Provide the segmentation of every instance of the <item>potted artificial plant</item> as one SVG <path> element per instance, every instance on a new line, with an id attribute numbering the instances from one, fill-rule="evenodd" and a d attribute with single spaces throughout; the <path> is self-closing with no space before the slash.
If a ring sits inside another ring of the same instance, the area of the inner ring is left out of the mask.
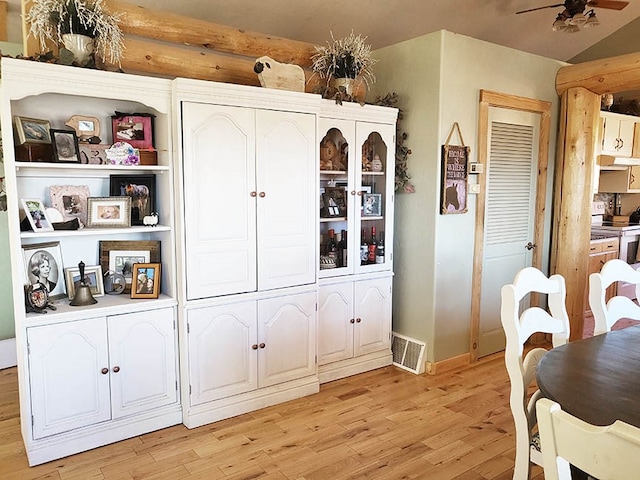
<path id="1" fill-rule="evenodd" d="M 366 82 L 367 86 L 375 82 L 375 77 L 370 67 L 377 62 L 371 56 L 371 46 L 365 43 L 366 38 L 356 34 L 352 31 L 350 35 L 341 39 L 335 39 L 331 32 L 331 42 L 327 41 L 327 46 L 315 46 L 315 53 L 312 57 L 312 70 L 329 84 L 333 82 L 334 87 L 338 89 L 343 88 L 348 95 L 352 95 L 354 81 L 359 75 Z"/>
<path id="2" fill-rule="evenodd" d="M 120 14 L 111 13 L 105 8 L 104 0 L 32 0 L 26 19 L 30 26 L 29 34 L 38 39 L 43 49 L 45 49 L 47 40 L 63 46 L 74 53 L 76 61 L 81 64 L 86 64 L 91 54 L 95 51 L 103 60 L 113 64 L 119 63 L 124 48 L 122 32 L 118 24 L 120 20 Z"/>

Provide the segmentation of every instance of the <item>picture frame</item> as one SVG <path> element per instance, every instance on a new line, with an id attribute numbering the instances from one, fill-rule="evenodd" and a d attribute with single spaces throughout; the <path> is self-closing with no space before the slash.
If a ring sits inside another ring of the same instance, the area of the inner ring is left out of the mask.
<path id="1" fill-rule="evenodd" d="M 160 293 L 161 279 L 161 263 L 137 263 L 133 265 L 133 279 L 131 287 L 131 298 L 138 298 L 157 299 Z"/>
<path id="2" fill-rule="evenodd" d="M 88 212 L 88 199 L 90 196 L 90 191 L 88 185 L 52 185 L 49 188 L 51 206 L 60 212 L 65 222 L 77 218 L 83 227 L 87 224 Z"/>
<path id="3" fill-rule="evenodd" d="M 153 149 L 153 133 L 152 116 L 123 114 L 120 116 L 112 116 L 112 133 L 113 143 L 122 142 L 126 142 L 135 148 L 144 149 Z"/>
<path id="4" fill-rule="evenodd" d="M 40 199 L 21 199 L 21 203 L 26 217 L 31 227 L 34 232 L 45 232 L 54 230 L 52 222 L 46 212 L 46 209 L 43 203 Z"/>
<path id="5" fill-rule="evenodd" d="M 110 195 L 117 196 L 127 196 L 131 197 L 131 225 L 143 225 L 143 218 L 156 211 L 156 178 L 154 174 L 145 174 L 143 175 L 110 175 Z"/>
<path id="6" fill-rule="evenodd" d="M 62 259 L 62 251 L 59 241 L 45 243 L 22 245 L 22 251 L 25 268 L 25 283 L 32 285 L 40 283 L 44 285 L 51 299 L 60 298 L 65 296 L 64 267 Z"/>
<path id="7" fill-rule="evenodd" d="M 112 197 L 88 197 L 87 202 L 87 212 L 88 210 L 87 225 L 88 228 L 125 228 L 131 226 L 131 219 L 130 215 L 131 205 L 131 198 L 127 196 L 116 196 Z"/>
<path id="8" fill-rule="evenodd" d="M 72 130 L 50 129 L 51 141 L 53 153 L 53 161 L 59 163 L 81 163 L 80 153 L 77 134 Z"/>
<path id="9" fill-rule="evenodd" d="M 102 269 L 100 265 L 94 266 L 85 266 L 85 281 L 89 286 L 93 297 L 103 296 L 105 294 L 104 287 Z M 81 281 L 80 276 L 80 272 L 78 267 L 68 267 L 64 269 L 67 292 L 67 295 L 70 301 L 75 297 L 75 292 Z"/>
<path id="10" fill-rule="evenodd" d="M 327 187 L 324 188 L 324 192 L 322 195 L 322 202 L 324 206 L 321 211 L 321 217 L 325 218 L 338 217 L 342 217 L 346 215 L 346 191 L 344 187 Z"/>
<path id="11" fill-rule="evenodd" d="M 14 121 L 14 126 L 18 145 L 29 144 L 51 144 L 50 129 L 50 123 L 46 120 L 25 117 L 17 115 L 13 117 Z"/>
<path id="12" fill-rule="evenodd" d="M 130 292 L 132 279 L 133 263 L 159 263 L 161 260 L 161 242 L 156 240 L 103 240 L 99 242 L 99 262 L 104 272 L 111 271 L 124 275 L 126 282 L 124 293 Z M 140 262 L 140 258 L 145 262 Z"/>
<path id="13" fill-rule="evenodd" d="M 74 115 L 64 124 L 73 129 L 80 140 L 86 141 L 92 137 L 98 137 L 100 133 L 100 122 L 98 118 L 94 116 Z"/>
<path id="14" fill-rule="evenodd" d="M 363 205 L 362 212 L 362 216 L 368 217 L 377 217 L 382 216 L 382 195 L 374 193 L 363 193 L 362 198 Z"/>

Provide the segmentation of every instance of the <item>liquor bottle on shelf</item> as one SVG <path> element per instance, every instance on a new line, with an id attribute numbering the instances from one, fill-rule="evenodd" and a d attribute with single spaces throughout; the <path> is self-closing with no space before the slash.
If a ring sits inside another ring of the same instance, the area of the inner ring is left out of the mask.
<path id="1" fill-rule="evenodd" d="M 380 239 L 379 239 L 376 247 L 375 262 L 377 264 L 384 264 L 385 260 L 385 255 L 384 236 L 384 232 L 380 232 Z"/>
<path id="2" fill-rule="evenodd" d="M 376 228 L 372 226 L 371 231 L 371 241 L 369 245 L 368 246 L 368 264 L 372 264 L 376 263 L 376 249 L 377 245 L 376 232 Z"/>
<path id="3" fill-rule="evenodd" d="M 368 262 L 369 247 L 366 241 L 365 234 L 365 229 L 362 229 L 361 235 L 361 239 L 360 254 L 361 265 L 366 265 Z"/>
<path id="4" fill-rule="evenodd" d="M 335 239 L 335 233 L 334 229 L 329 229 L 328 232 L 329 238 L 326 245 L 326 252 L 327 256 L 337 262 L 337 245 Z"/>
<path id="5" fill-rule="evenodd" d="M 337 245 L 338 253 L 338 262 L 340 267 L 348 267 L 347 258 L 348 249 L 347 246 L 347 231 L 343 229 L 340 234 L 340 240 Z"/>

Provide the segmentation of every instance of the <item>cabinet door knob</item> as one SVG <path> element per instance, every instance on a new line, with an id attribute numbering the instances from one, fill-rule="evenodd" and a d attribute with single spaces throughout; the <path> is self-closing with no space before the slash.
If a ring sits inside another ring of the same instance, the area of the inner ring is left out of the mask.
<path id="1" fill-rule="evenodd" d="M 250 194 L 251 197 L 255 197 L 257 196 L 257 192 L 256 191 L 252 191 Z"/>
<path id="2" fill-rule="evenodd" d="M 356 323 L 360 323 L 362 321 L 361 318 L 356 318 Z"/>
<path id="3" fill-rule="evenodd" d="M 259 197 L 264 198 L 266 195 L 266 193 L 264 192 L 260 192 L 259 195 Z"/>
<path id="4" fill-rule="evenodd" d="M 351 195 L 355 196 L 356 194 L 355 190 L 352 190 L 351 193 Z"/>
<path id="5" fill-rule="evenodd" d="M 101 371 L 102 374 L 105 375 L 109 372 L 109 369 L 107 368 L 103 368 Z"/>
<path id="6" fill-rule="evenodd" d="M 355 319 L 351 318 L 353 319 L 350 319 L 350 322 L 351 324 L 355 323 Z"/>
<path id="7" fill-rule="evenodd" d="M 357 194 L 358 196 L 362 196 L 363 195 L 363 191 L 358 191 Z"/>
<path id="8" fill-rule="evenodd" d="M 254 344 L 250 347 L 254 350 L 257 350 L 258 349 L 258 345 L 256 344 Z"/>
<path id="9" fill-rule="evenodd" d="M 114 374 L 115 373 L 118 373 L 120 371 L 120 367 L 119 366 L 115 366 L 113 369 Z"/>
<path id="10" fill-rule="evenodd" d="M 264 349 L 266 345 L 264 344 L 266 343 L 260 343 L 259 346 L 261 349 Z"/>

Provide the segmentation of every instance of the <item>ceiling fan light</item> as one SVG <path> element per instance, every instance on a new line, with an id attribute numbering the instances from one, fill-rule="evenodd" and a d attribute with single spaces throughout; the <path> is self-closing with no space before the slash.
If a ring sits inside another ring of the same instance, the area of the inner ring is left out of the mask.
<path id="1" fill-rule="evenodd" d="M 580 13 L 578 13 L 574 15 L 569 19 L 569 24 L 578 26 L 582 25 L 586 23 L 587 19 L 584 14 Z"/>
<path id="2" fill-rule="evenodd" d="M 580 27 L 576 25 L 570 23 L 564 31 L 568 33 L 575 33 L 579 31 L 580 31 Z"/>
<path id="3" fill-rule="evenodd" d="M 562 14 L 558 14 L 558 15 L 552 25 L 552 30 L 555 31 L 562 31 L 566 29 L 567 27 L 566 19 Z"/>
<path id="4" fill-rule="evenodd" d="M 588 13 L 588 17 L 587 20 L 584 25 L 584 28 L 588 28 L 598 26 L 600 23 L 594 11 L 592 10 Z"/>

